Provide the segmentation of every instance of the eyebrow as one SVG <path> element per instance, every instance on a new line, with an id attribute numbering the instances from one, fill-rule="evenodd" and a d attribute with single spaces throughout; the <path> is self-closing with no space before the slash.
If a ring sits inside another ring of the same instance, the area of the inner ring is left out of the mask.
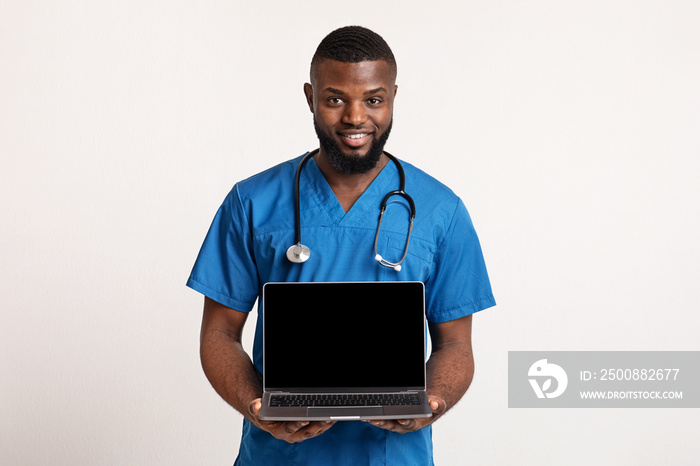
<path id="1" fill-rule="evenodd" d="M 329 87 L 324 90 L 327 92 L 338 95 L 345 95 L 345 92 L 335 88 Z M 376 94 L 380 92 L 385 91 L 386 93 L 386 89 L 382 87 L 381 87 L 374 89 L 364 92 L 364 95 L 369 95 Z"/>

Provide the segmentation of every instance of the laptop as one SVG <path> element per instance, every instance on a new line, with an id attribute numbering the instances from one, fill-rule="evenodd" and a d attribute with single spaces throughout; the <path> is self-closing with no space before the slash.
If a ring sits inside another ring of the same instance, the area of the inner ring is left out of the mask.
<path id="1" fill-rule="evenodd" d="M 431 417 L 426 390 L 425 351 L 426 342 L 424 285 L 420 282 L 314 282 L 310 283 L 266 283 L 263 288 L 263 395 L 260 416 L 262 420 L 286 421 L 407 419 Z"/>

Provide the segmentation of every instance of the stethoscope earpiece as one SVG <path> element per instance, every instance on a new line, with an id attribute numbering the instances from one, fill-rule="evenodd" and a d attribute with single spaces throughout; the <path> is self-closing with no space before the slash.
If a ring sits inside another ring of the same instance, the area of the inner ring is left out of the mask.
<path id="1" fill-rule="evenodd" d="M 405 256 L 404 254 L 404 256 L 399 263 L 392 263 L 383 259 L 381 255 L 380 254 L 376 254 L 375 256 L 375 260 L 381 264 L 383 266 L 388 267 L 386 268 L 391 268 L 397 272 L 400 272 L 402 268 L 400 264 L 404 260 Z"/>
<path id="2" fill-rule="evenodd" d="M 380 207 L 380 214 L 374 244 L 375 260 L 384 267 L 391 268 L 397 272 L 401 271 L 402 268 L 400 264 L 404 261 L 406 257 L 415 215 L 415 204 L 411 197 L 404 191 L 405 185 L 405 175 L 400 162 L 391 154 L 384 152 L 393 162 L 396 166 L 399 174 L 400 186 L 399 190 L 389 192 L 384 198 Z M 381 255 L 377 253 L 377 244 L 384 212 L 386 208 L 388 199 L 394 195 L 398 195 L 404 198 L 409 203 L 410 209 L 410 223 L 404 251 L 401 259 L 396 264 L 383 259 Z M 318 149 L 306 155 L 301 161 L 297 169 L 295 179 L 294 203 L 295 213 L 295 244 L 288 248 L 286 255 L 289 260 L 294 263 L 302 263 L 309 259 L 310 255 L 309 248 L 301 244 L 300 205 L 300 197 L 299 193 L 300 177 L 301 171 L 306 162 L 318 152 Z"/>

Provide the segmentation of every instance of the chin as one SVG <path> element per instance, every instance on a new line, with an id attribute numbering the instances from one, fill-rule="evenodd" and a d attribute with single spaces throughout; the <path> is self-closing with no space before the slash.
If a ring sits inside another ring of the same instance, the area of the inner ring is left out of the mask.
<path id="1" fill-rule="evenodd" d="M 350 152 L 343 152 L 343 156 L 344 155 L 349 158 L 355 159 L 359 159 L 367 157 L 370 151 L 369 147 L 368 149 L 362 150 L 358 150 L 354 149 L 349 151 Z"/>
<path id="2" fill-rule="evenodd" d="M 314 118 L 314 126 L 321 146 L 328 156 L 329 161 L 335 170 L 344 174 L 363 174 L 371 171 L 376 167 L 381 157 L 384 145 L 389 135 L 391 128 L 391 124 L 379 138 L 373 137 L 368 143 L 368 147 L 363 149 L 357 148 L 350 148 L 343 143 L 332 136 L 326 133 L 319 127 Z M 349 149 L 349 152 L 345 153 L 345 149 Z"/>

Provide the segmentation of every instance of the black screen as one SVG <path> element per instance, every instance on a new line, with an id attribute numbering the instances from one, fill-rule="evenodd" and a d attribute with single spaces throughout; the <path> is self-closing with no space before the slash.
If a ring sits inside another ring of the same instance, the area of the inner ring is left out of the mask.
<path id="1" fill-rule="evenodd" d="M 401 387 L 424 388 L 424 371 L 425 349 L 424 296 L 423 284 L 419 282 L 360 282 L 352 283 L 266 283 L 263 298 L 265 343 L 263 351 L 265 385 L 267 389 L 320 389 L 330 387 L 345 389 L 384 387 Z"/>

